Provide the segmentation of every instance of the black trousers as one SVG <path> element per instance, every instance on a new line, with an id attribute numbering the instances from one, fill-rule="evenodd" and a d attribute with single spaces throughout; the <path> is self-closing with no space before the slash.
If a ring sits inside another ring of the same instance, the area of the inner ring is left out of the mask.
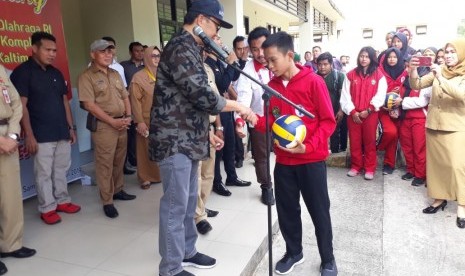
<path id="1" fill-rule="evenodd" d="M 330 212 L 330 203 L 327 186 L 327 174 L 325 162 L 310 163 L 301 165 L 288 165 L 276 164 L 274 172 L 276 204 L 279 224 L 281 232 L 286 243 L 286 249 L 287 253 L 294 256 L 302 252 L 302 232 L 301 209 L 299 201 L 301 194 L 314 225 L 318 248 L 322 263 L 330 262 L 334 259 L 332 241 L 332 230 Z"/>
<path id="2" fill-rule="evenodd" d="M 340 124 L 339 130 L 340 146 L 340 150 L 342 151 L 346 151 L 347 147 L 348 139 L 348 131 L 347 120 L 347 116 L 345 113 L 344 116 Z"/>
<path id="3" fill-rule="evenodd" d="M 235 160 L 236 162 L 240 161 L 244 161 L 244 147 L 243 143 L 242 138 L 240 138 L 236 133 L 235 135 Z"/>
<path id="4" fill-rule="evenodd" d="M 129 164 L 133 166 L 137 166 L 136 149 L 136 137 L 137 133 L 136 128 L 136 123 L 132 122 L 127 131 L 127 149 L 126 160 Z"/>
<path id="5" fill-rule="evenodd" d="M 233 182 L 238 178 L 236 173 L 235 162 L 235 132 L 233 112 L 221 112 L 219 116 L 220 116 L 221 122 L 224 129 L 223 133 L 224 135 L 224 146 L 222 150 L 216 151 L 215 168 L 214 179 L 213 183 L 218 184 L 222 182 L 220 167 L 221 160 L 223 160 L 224 164 L 225 171 L 227 176 L 226 182 Z"/>

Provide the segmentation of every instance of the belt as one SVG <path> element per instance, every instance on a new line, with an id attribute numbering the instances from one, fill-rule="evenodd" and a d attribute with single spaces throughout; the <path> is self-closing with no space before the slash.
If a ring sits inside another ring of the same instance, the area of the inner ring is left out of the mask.
<path id="1" fill-rule="evenodd" d="M 123 116 L 113 117 L 115 119 L 120 119 L 125 117 L 124 114 Z"/>
<path id="2" fill-rule="evenodd" d="M 0 125 L 8 125 L 9 119 L 7 118 L 3 119 L 0 119 Z"/>

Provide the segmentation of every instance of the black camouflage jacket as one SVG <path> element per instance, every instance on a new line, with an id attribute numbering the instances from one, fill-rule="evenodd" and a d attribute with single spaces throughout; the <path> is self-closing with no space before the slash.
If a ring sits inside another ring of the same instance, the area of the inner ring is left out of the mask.
<path id="1" fill-rule="evenodd" d="M 183 154 L 193 160 L 204 160 L 208 158 L 209 150 L 209 114 L 216 115 L 225 107 L 226 101 L 212 90 L 208 83 L 207 75 L 204 69 L 202 56 L 203 48 L 197 44 L 192 35 L 184 29 L 172 38 L 163 50 L 157 73 L 157 80 L 152 104 L 149 141 L 149 156 L 151 160 L 160 161 L 177 153 Z"/>

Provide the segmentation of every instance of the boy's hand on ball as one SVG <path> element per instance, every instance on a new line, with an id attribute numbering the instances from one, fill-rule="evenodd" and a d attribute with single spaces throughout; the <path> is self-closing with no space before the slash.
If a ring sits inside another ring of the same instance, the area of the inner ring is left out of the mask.
<path id="1" fill-rule="evenodd" d="M 306 149 L 306 147 L 301 141 L 297 140 L 293 142 L 297 143 L 296 144 L 296 146 L 291 148 L 282 147 L 282 146 L 277 143 L 276 146 L 280 149 L 287 152 L 295 154 L 300 154 L 305 153 Z"/>

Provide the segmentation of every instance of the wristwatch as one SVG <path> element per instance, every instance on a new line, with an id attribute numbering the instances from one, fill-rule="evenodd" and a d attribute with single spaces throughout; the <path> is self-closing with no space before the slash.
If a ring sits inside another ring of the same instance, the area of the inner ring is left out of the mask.
<path id="1" fill-rule="evenodd" d="M 222 126 L 218 127 L 215 128 L 215 129 L 220 131 L 224 131 L 224 127 Z"/>
<path id="2" fill-rule="evenodd" d="M 18 134 L 13 133 L 9 133 L 8 136 L 10 138 L 18 142 L 19 142 L 19 138 Z"/>
<path id="3" fill-rule="evenodd" d="M 367 108 L 367 110 L 366 110 L 368 114 L 371 114 L 372 112 L 371 108 Z"/>

